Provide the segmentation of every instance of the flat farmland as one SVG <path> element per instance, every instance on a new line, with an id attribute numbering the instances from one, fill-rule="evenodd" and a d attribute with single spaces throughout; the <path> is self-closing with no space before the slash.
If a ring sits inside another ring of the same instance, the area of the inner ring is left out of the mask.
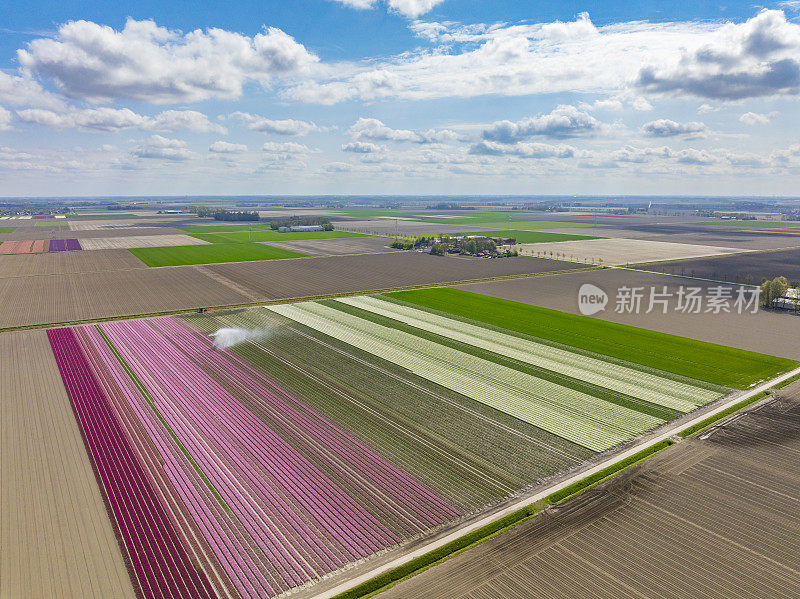
<path id="1" fill-rule="evenodd" d="M 523 245 L 520 252 L 526 255 L 556 255 L 575 262 L 615 265 L 692 258 L 700 256 L 711 256 L 737 253 L 743 251 L 735 248 L 631 239 L 612 238 L 608 239 L 599 239 L 595 238 L 581 241 L 568 241 L 548 243 L 538 243 L 528 246 Z"/>
<path id="2" fill-rule="evenodd" d="M 796 597 L 800 582 L 800 523 L 796 516 L 800 502 L 800 485 L 795 466 L 800 446 L 800 408 L 797 391 L 779 391 L 780 400 L 749 412 L 699 439 L 686 439 L 644 463 L 488 541 L 389 589 L 380 597 L 411 599 L 530 599 L 560 597 L 656 598 L 733 597 Z"/>
<path id="3" fill-rule="evenodd" d="M 390 293 L 387 297 L 441 313 L 512 330 L 518 333 L 544 339 L 668 372 L 734 388 L 745 389 L 758 382 L 772 378 L 790 370 L 797 365 L 796 361 L 666 334 L 646 329 L 602 321 L 598 319 L 535 306 L 524 302 L 517 302 L 454 288 L 434 288 Z"/>
<path id="4" fill-rule="evenodd" d="M 672 263 L 668 262 L 655 265 L 649 265 L 641 267 L 654 271 L 679 274 L 683 273 L 687 275 L 724 281 L 741 282 L 751 281 L 758 285 L 763 278 L 773 279 L 778 276 L 784 276 L 791 281 L 800 281 L 800 249 L 788 249 L 790 250 L 770 251 L 713 259 L 691 260 Z"/>
<path id="5" fill-rule="evenodd" d="M 302 258 L 307 256 L 300 253 L 256 243 L 228 243 L 214 244 L 209 243 L 202 245 L 196 245 L 161 247 L 139 247 L 128 250 L 149 267 L 177 266 L 203 264 L 211 264 L 231 262 L 278 260 L 290 258 Z"/>
<path id="6" fill-rule="evenodd" d="M 551 272 L 576 268 L 574 264 L 552 260 L 519 257 L 489 260 L 473 258 L 439 257 L 414 252 L 312 258 L 303 260 L 211 265 L 209 268 L 240 285 L 253 289 L 267 299 L 285 299 L 320 295 L 385 289 L 395 287 L 441 283 L 471 279 Z"/>
<path id="7" fill-rule="evenodd" d="M 0 544 L 2 551 L 0 562 L 0 596 L 4 599 L 27 597 L 115 597 L 134 599 L 135 595 L 122 555 L 112 529 L 45 331 L 25 331 L 0 334 L 0 388 L 4 389 L 0 406 Z"/>
<path id="8" fill-rule="evenodd" d="M 145 314 L 162 311 L 231 305 L 270 300 L 382 289 L 401 286 L 431 284 L 498 276 L 527 274 L 573 268 L 572 264 L 555 261 L 524 258 L 490 260 L 445 258 L 404 252 L 398 253 L 370 254 L 227 264 L 122 270 L 92 271 L 91 260 L 87 256 L 84 269 L 75 273 L 0 278 L 0 328 L 66 322 L 83 319 Z M 107 249 L 80 253 L 101 257 Z M 0 264 L 6 259 L 20 256 L 0 256 Z"/>
<path id="9" fill-rule="evenodd" d="M 204 245 L 208 245 L 208 242 L 186 235 L 155 235 L 107 237 L 99 238 L 81 239 L 82 249 L 89 250 L 127 249 L 138 248 L 152 248 L 181 246 Z"/>
<path id="10" fill-rule="evenodd" d="M 366 253 L 389 252 L 397 251 L 389 246 L 390 242 L 387 238 L 362 236 L 340 239 L 323 239 L 288 241 L 280 241 L 270 242 L 269 245 L 313 256 L 328 256 Z"/>
<path id="11" fill-rule="evenodd" d="M 34 254 L 23 254 L 7 255 L 0 257 L 0 278 L 95 272 L 123 270 L 141 268 L 147 268 L 144 264 L 129 252 L 124 250 L 102 250 L 91 252 L 57 252 Z"/>
<path id="12" fill-rule="evenodd" d="M 482 294 L 574 314 L 579 314 L 578 296 L 580 287 L 587 282 L 607 292 L 609 302 L 604 310 L 594 315 L 593 319 L 618 323 L 771 355 L 794 359 L 800 358 L 794 318 L 789 315 L 763 312 L 739 314 L 735 312 L 714 314 L 702 312 L 697 314 L 676 312 L 676 296 L 680 288 L 699 287 L 705 295 L 709 288 L 720 284 L 675 276 L 665 276 L 636 270 L 616 269 L 605 269 L 589 272 L 567 273 L 540 280 L 536 278 L 469 284 L 457 288 Z M 621 287 L 642 287 L 647 294 L 638 313 L 617 313 L 616 308 L 616 297 Z M 647 313 L 650 289 L 663 292 L 665 287 L 673 296 L 666 315 L 659 306 Z"/>
<path id="13" fill-rule="evenodd" d="M 399 235 L 413 235 L 447 233 L 462 233 L 475 230 L 482 227 L 476 223 L 469 225 L 450 224 L 446 222 L 441 223 L 417 220 L 374 219 L 372 220 L 337 221 L 336 225 L 339 229 L 363 234 L 388 236 Z M 492 228 L 497 229 L 506 227 L 503 223 L 498 223 Z"/>
<path id="14" fill-rule="evenodd" d="M 76 320 L 142 314 L 204 306 L 227 305 L 253 302 L 251 298 L 194 268 L 144 269 L 6 278 L 0 279 L 0 328 L 75 321 Z"/>
<path id="15" fill-rule="evenodd" d="M 339 581 L 353 568 L 415 545 L 555 476 L 723 396 L 730 390 L 705 380 L 699 380 L 520 332 L 450 315 L 383 294 L 188 315 L 122 321 L 47 330 L 47 334 L 79 426 L 135 589 L 145 597 L 166 585 L 171 595 L 269 597 L 300 589 L 311 594 L 318 580 Z"/>

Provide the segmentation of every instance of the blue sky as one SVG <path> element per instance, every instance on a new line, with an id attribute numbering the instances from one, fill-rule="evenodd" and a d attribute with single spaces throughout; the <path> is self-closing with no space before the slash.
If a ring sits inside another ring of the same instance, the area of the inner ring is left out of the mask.
<path id="1" fill-rule="evenodd" d="M 109 2 L 38 2 L 0 6 L 0 195 L 279 194 L 710 194 L 796 195 L 800 178 L 800 23 L 800 0 L 758 6 L 743 2 L 518 2 L 466 0 L 304 0 L 273 2 L 236 3 L 136 2 L 122 8 Z"/>

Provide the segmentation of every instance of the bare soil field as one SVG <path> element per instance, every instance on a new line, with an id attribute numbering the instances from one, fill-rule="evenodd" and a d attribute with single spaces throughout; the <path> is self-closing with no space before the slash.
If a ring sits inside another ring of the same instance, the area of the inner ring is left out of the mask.
<path id="1" fill-rule="evenodd" d="M 732 247 L 724 248 L 716 246 L 699 245 L 663 242 L 632 239 L 615 238 L 610 239 L 597 239 L 529 244 L 519 245 L 520 253 L 524 255 L 551 255 L 562 256 L 568 260 L 586 263 L 600 263 L 606 265 L 622 265 L 632 263 L 682 259 L 695 257 L 736 253 L 742 251 Z"/>
<path id="2" fill-rule="evenodd" d="M 800 480 L 795 466 L 800 446 L 800 391 L 797 386 L 778 392 L 779 399 L 752 410 L 696 438 L 687 439 L 626 472 L 498 536 L 386 591 L 380 597 L 412 599 L 527 599 L 560 597 L 661 598 L 796 597 L 800 588 L 800 521 L 796 516 L 800 507 Z"/>
<path id="3" fill-rule="evenodd" d="M 572 269 L 577 265 L 558 261 L 529 258 L 486 259 L 432 256 L 415 252 L 401 252 L 313 258 L 293 260 L 209 265 L 209 269 L 224 276 L 239 285 L 252 289 L 267 299 L 279 299 L 374 290 L 405 286 L 440 283 L 490 277 L 540 273 Z"/>
<path id="4" fill-rule="evenodd" d="M 682 272 L 699 277 L 733 281 L 747 281 L 749 276 L 756 285 L 764 278 L 770 279 L 780 276 L 784 276 L 791 281 L 800 281 L 800 248 L 790 250 L 774 251 L 712 259 L 680 261 L 676 263 L 668 262 L 655 265 L 645 265 L 640 268 L 662 272 Z"/>
<path id="5" fill-rule="evenodd" d="M 128 236 L 83 239 L 81 244 L 84 250 L 128 249 L 133 248 L 156 247 L 185 246 L 194 245 L 209 245 L 209 242 L 198 239 L 184 234 L 165 235 Z"/>
<path id="6" fill-rule="evenodd" d="M 103 598 L 135 598 L 134 593 L 78 428 L 45 332 L 41 330 L 0 334 L 0 387 L 4 391 L 0 406 L 0 548 L 0 599 L 16 599 L 26 597 Z"/>
<path id="7" fill-rule="evenodd" d="M 84 319 L 132 315 L 197 307 L 249 303 L 252 299 L 192 267 L 144 269 L 8 278 L 0 279 L 0 328 L 66 322 Z"/>
<path id="8" fill-rule="evenodd" d="M 68 322 L 78 320 L 144 314 L 164 311 L 251 303 L 257 301 L 374 290 L 413 285 L 443 283 L 499 276 L 541 273 L 572 269 L 577 265 L 558 261 L 530 258 L 483 259 L 433 256 L 412 252 L 384 253 L 208 265 L 201 268 L 193 266 L 146 269 L 140 267 L 124 270 L 92 271 L 87 262 L 75 261 L 76 267 L 87 269 L 71 273 L 36 276 L 0 276 L 0 328 Z M 94 257 L 111 250 L 99 250 L 84 253 Z M 12 256 L 0 256 L 1 261 Z M 109 261 L 114 265 L 116 256 Z"/>
<path id="9" fill-rule="evenodd" d="M 19 277 L 109 271 L 133 269 L 146 267 L 141 261 L 126 250 L 104 250 L 92 252 L 58 252 L 35 254 L 21 254 L 0 256 L 0 278 Z"/>
<path id="10" fill-rule="evenodd" d="M 558 229 L 557 232 L 574 234 L 597 235 L 605 237 L 639 239 L 654 241 L 728 247 L 750 250 L 779 249 L 800 246 L 800 240 L 796 235 L 782 234 L 770 234 L 770 235 L 747 233 L 740 229 L 716 226 L 706 226 L 690 224 L 637 224 L 616 223 L 602 227 L 592 228 L 588 234 L 585 228 Z"/>
<path id="11" fill-rule="evenodd" d="M 431 223 L 427 222 L 389 219 L 376 219 L 372 220 L 366 220 L 342 222 L 337 222 L 337 230 L 368 234 L 388 236 L 401 235 L 420 235 L 440 233 L 449 233 L 470 232 L 480 230 L 489 230 L 481 227 Z"/>
<path id="12" fill-rule="evenodd" d="M 263 242 L 268 245 L 312 256 L 326 256 L 397 251 L 389 247 L 391 240 L 384 238 L 355 237 L 350 238 L 285 241 L 277 241 Z"/>
<path id="13" fill-rule="evenodd" d="M 800 319 L 791 315 L 760 311 L 756 314 L 718 313 L 705 313 L 695 314 L 676 312 L 677 300 L 674 296 L 668 304 L 668 313 L 663 315 L 661 306 L 655 305 L 651 313 L 647 313 L 650 289 L 654 288 L 660 294 L 667 285 L 667 292 L 675 294 L 681 286 L 707 289 L 719 284 L 681 277 L 662 275 L 623 269 L 605 269 L 588 272 L 570 273 L 553 276 L 460 285 L 460 289 L 572 313 L 579 314 L 578 297 L 580 286 L 590 282 L 605 291 L 609 299 L 605 310 L 592 316 L 601 319 L 782 357 L 800 359 L 800 345 L 796 342 L 800 331 Z M 618 290 L 623 286 L 631 287 L 644 286 L 644 297 L 639 314 L 615 313 Z"/>

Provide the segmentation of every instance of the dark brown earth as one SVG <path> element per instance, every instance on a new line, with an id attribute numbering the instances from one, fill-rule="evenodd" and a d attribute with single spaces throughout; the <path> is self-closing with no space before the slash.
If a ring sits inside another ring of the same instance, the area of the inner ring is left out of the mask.
<path id="1" fill-rule="evenodd" d="M 683 273 L 694 276 L 721 280 L 760 283 L 763 278 L 773 279 L 778 276 L 783 276 L 795 283 L 800 281 L 800 249 L 752 253 L 722 257 L 688 260 L 676 262 L 667 262 L 638 267 L 648 270 L 678 274 Z"/>
<path id="2" fill-rule="evenodd" d="M 697 438 L 684 440 L 636 467 L 558 506 L 379 595 L 388 599 L 435 599 L 638 598 L 762 598 L 797 597 L 800 593 L 800 485 L 797 462 L 800 451 L 800 388 L 796 385 L 779 394 L 780 399 L 739 416 Z"/>
<path id="3" fill-rule="evenodd" d="M 763 353 L 796 359 L 800 358 L 800 318 L 787 313 L 766 312 L 737 314 L 731 303 L 731 312 L 690 314 L 675 311 L 678 302 L 674 297 L 670 300 L 668 314 L 663 314 L 659 305 L 654 305 L 654 310 L 647 314 L 650 288 L 660 292 L 667 286 L 667 292 L 675 294 L 680 286 L 710 288 L 720 284 L 691 279 L 624 269 L 606 269 L 587 272 L 567 273 L 553 276 L 460 285 L 461 289 L 566 312 L 579 313 L 578 298 L 580 287 L 585 283 L 595 284 L 609 295 L 609 302 L 605 310 L 592 317 Z M 618 290 L 625 286 L 630 288 L 642 286 L 647 297 L 642 302 L 642 308 L 639 314 L 615 313 Z"/>
<path id="4" fill-rule="evenodd" d="M 113 268 L 116 264 L 126 269 L 93 271 L 90 264 L 77 264 L 86 258 L 76 258 L 71 268 L 67 262 L 57 264 L 49 258 L 35 261 L 17 261 L 13 265 L 25 265 L 29 276 L 11 276 L 13 268 L 5 259 L 18 256 L 0 256 L 0 290 L 0 328 L 68 322 L 86 319 L 126 316 L 192 308 L 234 305 L 263 301 L 451 282 L 500 276 L 532 274 L 574 268 L 575 264 L 532 258 L 482 259 L 432 256 L 418 253 L 394 252 L 272 261 L 158 268 L 134 268 L 114 253 L 108 264 Z M 107 250 L 78 252 L 74 254 L 99 255 Z M 58 272 L 57 266 L 71 272 Z"/>

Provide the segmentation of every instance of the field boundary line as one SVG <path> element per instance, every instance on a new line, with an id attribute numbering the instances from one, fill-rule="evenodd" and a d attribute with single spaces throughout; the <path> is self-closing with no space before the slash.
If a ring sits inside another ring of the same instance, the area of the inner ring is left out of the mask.
<path id="1" fill-rule="evenodd" d="M 68 321 L 41 323 L 0 328 L 0 334 L 15 331 L 72 326 L 162 316 L 189 314 L 196 313 L 199 307 L 207 308 L 208 312 L 289 303 L 294 303 L 308 301 L 315 301 L 362 295 L 372 295 L 400 291 L 424 289 L 507 280 L 520 279 L 545 276 L 551 276 L 598 270 L 598 266 L 536 273 L 528 273 L 452 281 L 448 281 L 375 289 L 367 289 L 355 291 L 334 293 L 318 295 L 271 299 L 234 304 L 214 305 L 207 305 L 161 311 L 113 316 L 106 316 Z M 183 266 L 161 268 L 187 268 Z M 187 265 L 191 268 L 204 265 Z"/>
<path id="2" fill-rule="evenodd" d="M 343 582 L 332 588 L 317 595 L 316 599 L 332 599 L 378 576 L 389 572 L 425 555 L 516 512 L 532 506 L 559 491 L 581 481 L 676 435 L 683 430 L 708 419 L 745 400 L 768 390 L 773 386 L 800 374 L 800 366 L 749 390 L 732 393 L 714 403 L 712 409 L 705 411 L 688 421 L 663 425 L 661 430 L 656 435 L 578 473 L 558 482 L 479 520 L 473 522 L 434 541 L 380 566 L 371 571 Z"/>

